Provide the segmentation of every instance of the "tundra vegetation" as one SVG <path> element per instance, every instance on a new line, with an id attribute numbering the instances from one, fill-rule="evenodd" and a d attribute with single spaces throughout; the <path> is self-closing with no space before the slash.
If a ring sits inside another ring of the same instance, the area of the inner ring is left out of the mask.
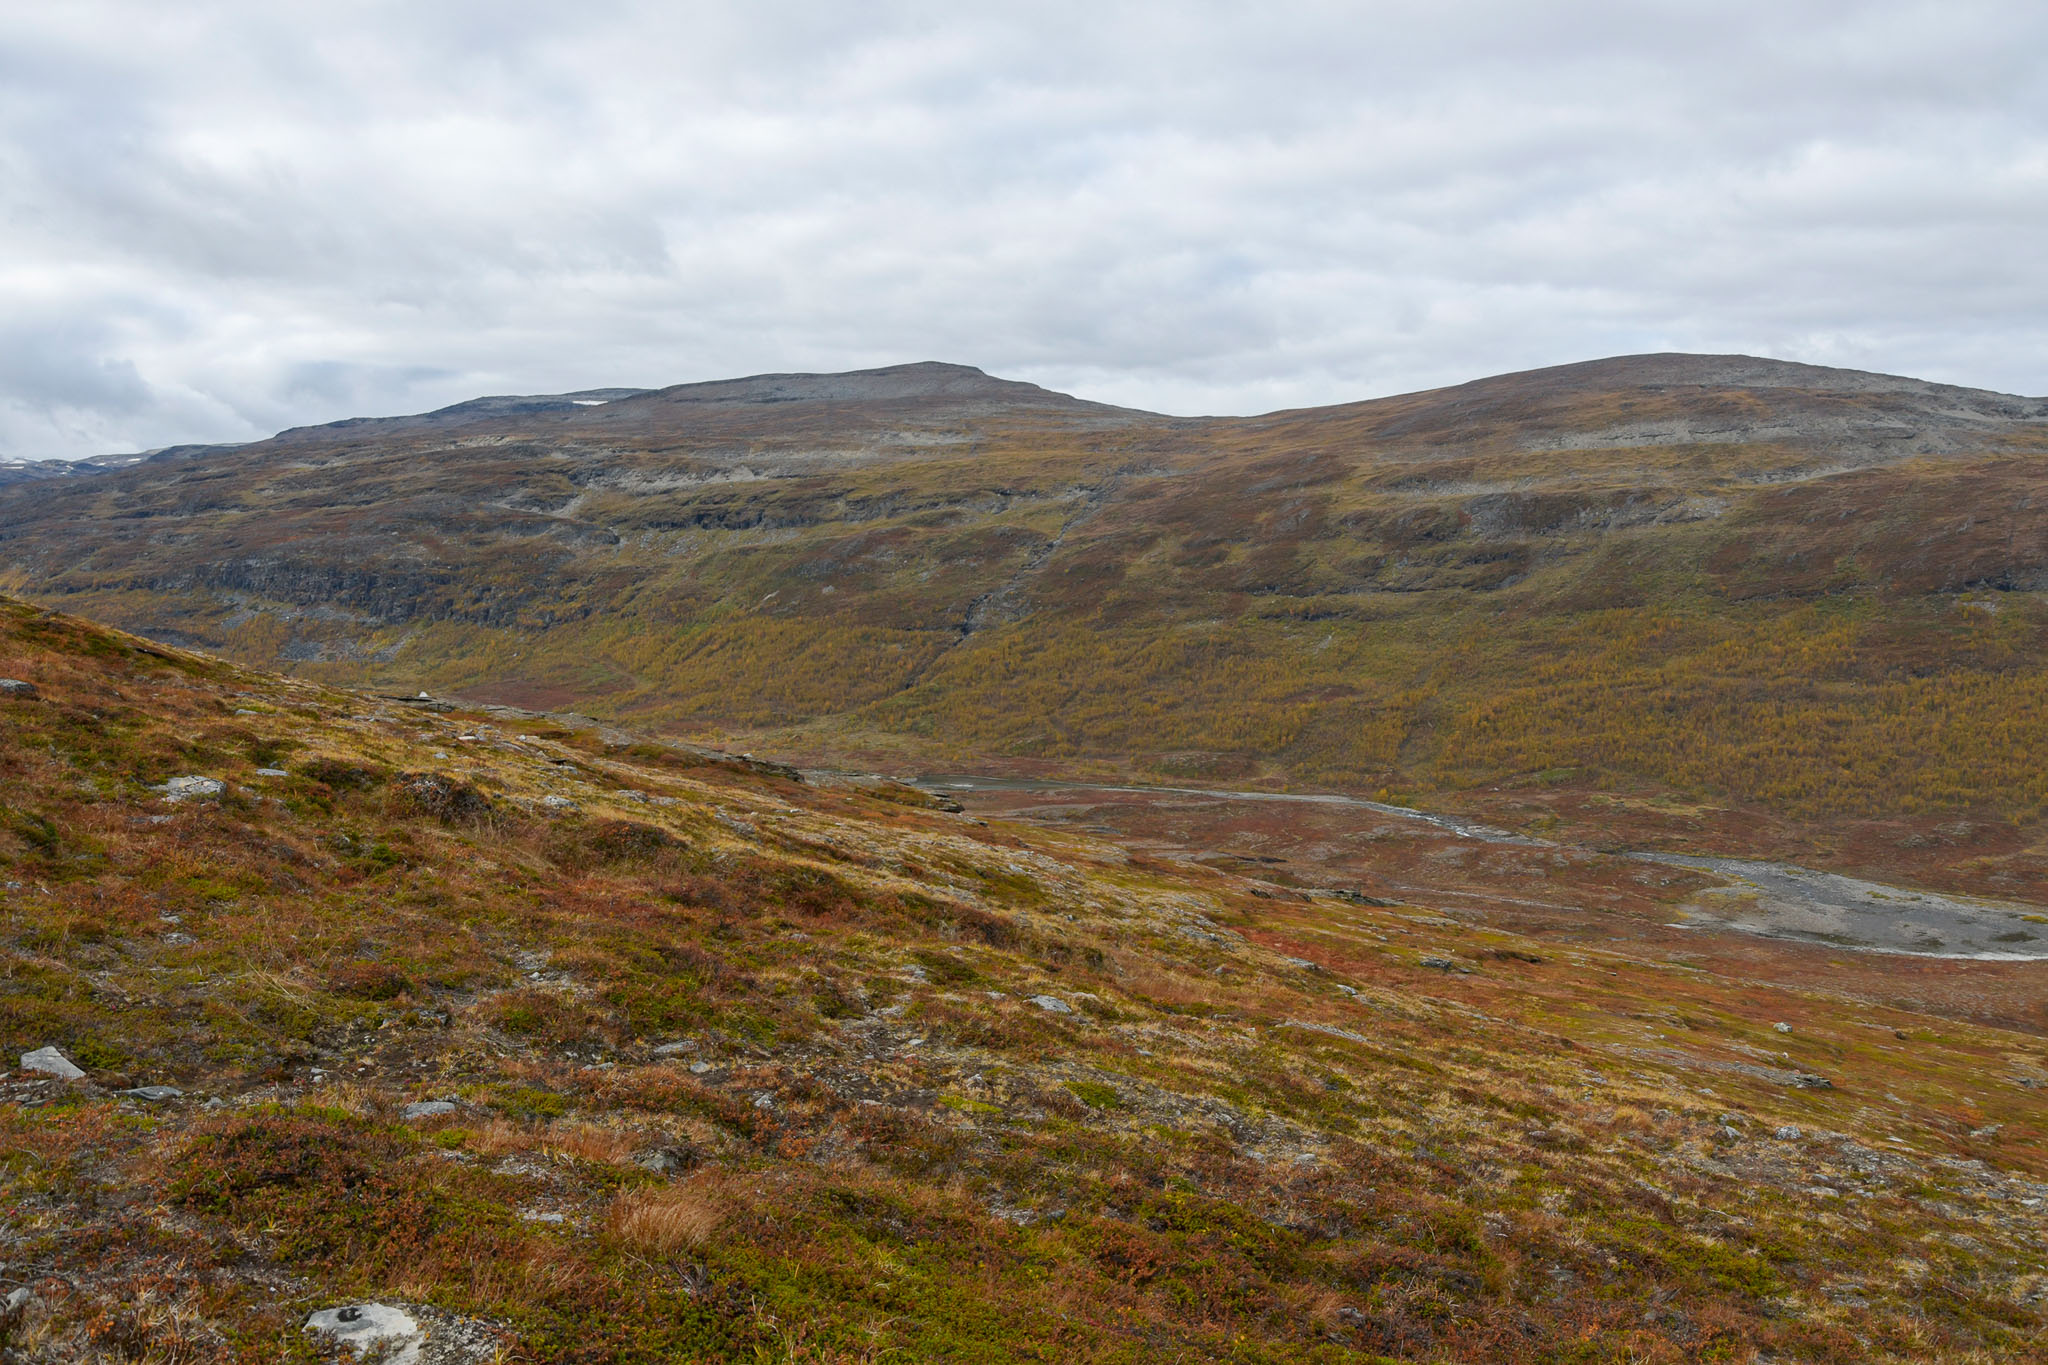
<path id="1" fill-rule="evenodd" d="M 2048 1002 L 2039 961 L 1950 961 L 1706 931 L 1681 918 L 1737 888 L 1634 852 L 1779 858 L 1904 886 L 2038 903 L 2048 896 L 2047 402 L 1733 357 L 1634 357 L 1317 411 L 1198 421 L 1101 407 L 947 365 L 466 406 L 0 487 L 0 701 L 0 1045 L 0 1259 L 0 1352 L 8 1361 L 313 1361 L 346 1349 L 302 1327 L 310 1313 L 374 1301 L 426 1327 L 424 1365 L 461 1361 L 1993 1361 L 2037 1357 L 2043 1324 Z M 798 771 L 735 749 L 831 768 L 1150 783 L 1193 791 L 982 790 L 959 811 L 907 784 Z M 1259 802 L 1227 791 L 1348 793 L 1372 805 Z M 2038 948 L 2022 904 L 1999 947 Z"/>
<path id="2" fill-rule="evenodd" d="M 2040 485 L 2048 402 L 1737 357 L 1657 356 L 1598 362 L 1367 403 L 1252 418 L 1177 419 L 1102 407 L 947 366 L 692 386 L 508 416 L 494 408 L 291 432 L 269 441 L 0 490 L 0 589 L 304 678 L 587 713 L 647 731 L 849 766 L 959 767 L 1348 790 L 1501 814 L 1528 793 L 1661 797 L 1707 814 L 1661 834 L 1883 873 L 1892 848 L 1962 818 L 1981 827 L 1971 852 L 1916 871 L 1963 890 L 2048 895 L 2048 865 L 2028 850 L 2048 797 L 2048 502 Z M 1552 815 L 1583 838 L 1604 827 L 1574 802 L 1550 800 Z"/>
<path id="3" fill-rule="evenodd" d="M 1427 903 L 1289 883 L 1237 862 L 1144 852 L 1134 842 L 941 810 L 901 788 L 794 781 L 769 766 L 530 713 L 404 700 L 268 674 L 9 601 L 0 604 L 0 673 L 34 686 L 0 698 L 0 1039 L 12 1055 L 54 1045 L 87 1073 L 75 1082 L 21 1069 L 0 1078 L 0 1278 L 21 1289 L 0 1326 L 10 1361 L 313 1361 L 332 1348 L 300 1327 L 311 1311 L 364 1300 L 406 1305 L 444 1360 L 1993 1361 L 2034 1354 L 2048 1313 L 2041 1247 L 2048 1049 L 2035 1029 L 1836 990 L 1821 973 L 1770 986 L 1595 932 L 1529 934 Z M 182 796 L 178 776 L 213 777 L 217 793 Z"/>

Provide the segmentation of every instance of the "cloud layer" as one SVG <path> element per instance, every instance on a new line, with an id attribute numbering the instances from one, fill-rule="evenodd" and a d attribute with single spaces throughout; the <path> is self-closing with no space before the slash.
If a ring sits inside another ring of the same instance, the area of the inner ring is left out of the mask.
<path id="1" fill-rule="evenodd" d="M 1740 350 L 2034 393 L 2048 392 L 2048 10 L 2034 0 L 1659 3 L 1629 0 L 1230 4 L 1053 3 L 1000 7 L 891 3 L 363 3 L 323 7 L 69 2 L 0 14 L 0 458 L 69 455 L 256 436 L 295 423 L 419 409 L 474 396 L 945 358 L 1123 404 L 1183 412 L 1239 412 L 1371 396 L 1518 368 L 1641 350 Z"/>

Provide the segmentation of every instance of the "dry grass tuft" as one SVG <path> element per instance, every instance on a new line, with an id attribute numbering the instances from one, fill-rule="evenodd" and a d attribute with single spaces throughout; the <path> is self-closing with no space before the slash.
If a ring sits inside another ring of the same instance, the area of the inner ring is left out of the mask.
<path id="1" fill-rule="evenodd" d="M 634 1250 L 666 1256 L 703 1246 L 712 1238 L 728 1213 L 729 1204 L 721 1190 L 708 1181 L 694 1181 L 683 1185 L 628 1191 L 616 1200 L 607 1223 L 611 1237 Z"/>
<path id="2" fill-rule="evenodd" d="M 570 1158 L 613 1165 L 624 1165 L 647 1144 L 642 1137 L 626 1130 L 586 1123 L 556 1123 L 544 1133 L 543 1150 L 550 1159 Z"/>

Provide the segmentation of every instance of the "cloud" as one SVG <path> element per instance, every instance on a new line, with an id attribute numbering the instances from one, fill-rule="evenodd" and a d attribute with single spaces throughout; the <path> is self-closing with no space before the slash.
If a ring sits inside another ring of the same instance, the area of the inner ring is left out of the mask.
<path id="1" fill-rule="evenodd" d="M 1133 406 L 1211 413 L 1339 401 L 1601 354 L 1653 349 L 1746 350 L 2016 390 L 2048 392 L 2048 262 L 2036 245 L 2048 200 L 2048 12 L 2027 0 L 1702 5 L 1633 0 L 1508 3 L 1051 3 L 1006 9 L 923 4 L 373 3 L 308 10 L 227 0 L 172 6 L 77 0 L 0 14 L 0 456 L 31 457 L 252 437 L 288 424 L 429 407 L 475 395 L 949 358 Z"/>

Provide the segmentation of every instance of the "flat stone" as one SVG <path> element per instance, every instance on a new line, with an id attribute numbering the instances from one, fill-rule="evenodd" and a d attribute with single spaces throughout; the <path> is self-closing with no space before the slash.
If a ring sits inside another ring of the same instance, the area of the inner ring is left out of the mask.
<path id="1" fill-rule="evenodd" d="M 281 778 L 290 776 L 288 770 L 277 768 L 260 768 L 255 771 L 258 776 L 273 778 Z"/>
<path id="2" fill-rule="evenodd" d="M 440 1116 L 458 1112 L 459 1106 L 452 1102 L 441 1100 L 433 1100 L 410 1103 L 401 1110 L 401 1117 L 407 1121 Z"/>
<path id="3" fill-rule="evenodd" d="M 185 775 L 170 779 L 158 789 L 164 792 L 166 800 L 177 801 L 194 798 L 201 798 L 220 795 L 225 789 L 225 783 L 218 779 L 196 775 Z"/>
<path id="4" fill-rule="evenodd" d="M 420 1358 L 423 1334 L 416 1320 L 398 1307 L 372 1302 L 317 1311 L 309 1316 L 304 1327 L 350 1347 L 359 1355 L 367 1355 L 373 1347 L 384 1347 L 386 1353 L 379 1358 L 387 1365 L 416 1365 Z M 394 1354 L 390 1350 L 391 1345 L 398 1346 Z"/>
<path id="5" fill-rule="evenodd" d="M 39 696 L 39 691 L 34 684 L 21 680 L 8 678 L 0 680 L 0 696 L 21 700 L 34 699 Z"/>
<path id="6" fill-rule="evenodd" d="M 47 1046 L 21 1055 L 19 1063 L 22 1070 L 45 1073 L 66 1080 L 83 1079 L 86 1074 L 54 1046 Z"/>
<path id="7" fill-rule="evenodd" d="M 159 1102 L 183 1097 L 184 1092 L 176 1087 L 165 1085 L 146 1085 L 125 1090 L 120 1093 L 148 1101 Z"/>
<path id="8" fill-rule="evenodd" d="M 1068 1003 L 1057 997 L 1049 995 L 1038 995 L 1029 998 L 1029 1002 L 1047 1012 L 1060 1015 L 1071 1015 L 1074 1011 Z"/>
<path id="9" fill-rule="evenodd" d="M 691 1064 L 689 1069 L 693 1074 L 702 1075 L 709 1072 L 714 1069 L 708 1062 L 699 1061 Z"/>
<path id="10" fill-rule="evenodd" d="M 655 1056 L 672 1056 L 687 1052 L 696 1050 L 698 1043 L 693 1040 L 680 1040 L 656 1046 L 652 1051 Z"/>

